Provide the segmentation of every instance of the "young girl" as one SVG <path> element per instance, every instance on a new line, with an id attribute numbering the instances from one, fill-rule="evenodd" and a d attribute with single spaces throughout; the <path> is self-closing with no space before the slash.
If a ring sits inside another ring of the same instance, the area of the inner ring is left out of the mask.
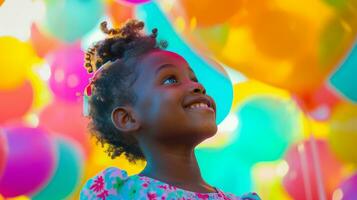
<path id="1" fill-rule="evenodd" d="M 217 130 L 216 119 L 216 106 L 214 100 L 206 94 L 205 88 L 198 81 L 194 73 L 184 58 L 173 52 L 164 50 L 168 44 L 164 41 L 156 42 L 157 29 L 153 29 L 151 35 L 145 35 L 141 32 L 145 23 L 131 19 L 121 29 L 108 29 L 105 21 L 101 25 L 101 30 L 107 34 L 107 38 L 98 42 L 87 51 L 85 66 L 89 73 L 94 72 L 93 77 L 85 92 L 89 102 L 90 132 L 95 135 L 102 144 L 109 144 L 108 153 L 113 158 L 123 154 L 133 163 L 138 160 L 146 160 L 147 164 L 144 170 L 137 175 L 129 176 L 125 171 L 115 167 L 107 168 L 87 182 L 81 192 L 80 199 L 120 200 L 135 199 L 149 199 L 153 200 L 176 199 L 227 199 L 260 199 L 255 193 L 250 193 L 241 197 L 228 193 L 208 184 L 203 179 L 193 149 L 204 140 L 215 135 Z"/>

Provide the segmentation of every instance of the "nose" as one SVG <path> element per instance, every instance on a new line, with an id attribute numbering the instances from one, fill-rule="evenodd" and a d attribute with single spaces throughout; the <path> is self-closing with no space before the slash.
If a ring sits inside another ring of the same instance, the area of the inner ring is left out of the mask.
<path id="1" fill-rule="evenodd" d="M 204 87 L 201 83 L 197 82 L 193 82 L 193 84 L 191 90 L 192 93 L 197 93 L 206 94 L 206 91 Z"/>

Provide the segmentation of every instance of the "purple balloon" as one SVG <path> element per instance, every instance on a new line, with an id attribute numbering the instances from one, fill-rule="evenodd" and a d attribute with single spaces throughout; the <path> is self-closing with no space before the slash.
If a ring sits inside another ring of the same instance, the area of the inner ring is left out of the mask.
<path id="1" fill-rule="evenodd" d="M 79 43 L 66 46 L 53 53 L 52 61 L 50 61 L 51 69 L 51 76 L 49 81 L 51 89 L 55 96 L 67 101 L 74 102 L 79 101 L 81 97 L 77 94 L 82 94 L 85 87 L 89 82 L 91 75 L 87 73 L 86 69 L 84 67 L 84 53 L 81 49 Z"/>
<path id="2" fill-rule="evenodd" d="M 44 186 L 48 182 L 52 175 L 53 175 L 56 163 L 56 154 L 54 142 L 52 140 L 49 135 L 39 128 L 17 127 L 3 129 L 4 130 L 8 145 L 8 156 L 3 175 L 0 181 L 0 193 L 5 197 L 13 197 L 21 195 L 30 195 L 36 192 Z"/>
<path id="3" fill-rule="evenodd" d="M 119 0 L 117 1 L 121 2 L 119 1 L 126 2 L 134 4 L 139 4 L 148 2 L 151 0 Z"/>
<path id="4" fill-rule="evenodd" d="M 342 190 L 343 197 L 342 195 L 342 200 L 355 200 L 357 197 L 357 173 L 356 173 L 349 178 L 343 182 L 341 184 L 339 188 Z"/>

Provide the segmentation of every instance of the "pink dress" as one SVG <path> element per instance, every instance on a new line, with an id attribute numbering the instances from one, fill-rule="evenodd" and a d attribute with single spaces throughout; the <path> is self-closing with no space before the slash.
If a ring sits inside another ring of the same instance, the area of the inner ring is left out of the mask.
<path id="1" fill-rule="evenodd" d="M 126 171 L 120 169 L 115 167 L 110 167 L 99 173 L 99 174 L 87 181 L 80 194 L 80 200 L 132 200 L 130 199 L 139 200 L 211 200 L 260 200 L 259 196 L 255 193 L 249 193 L 240 197 L 233 194 L 224 192 L 217 188 L 215 188 L 217 192 L 209 193 L 204 193 L 194 192 L 182 189 L 149 177 L 137 175 L 128 176 Z"/>

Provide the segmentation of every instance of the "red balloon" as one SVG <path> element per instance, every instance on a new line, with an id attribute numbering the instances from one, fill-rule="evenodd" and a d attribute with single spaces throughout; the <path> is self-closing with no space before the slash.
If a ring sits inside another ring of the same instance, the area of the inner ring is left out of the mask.
<path id="1" fill-rule="evenodd" d="M 317 177 L 320 173 L 323 184 L 323 195 L 325 195 L 327 199 L 332 199 L 332 195 L 334 191 L 343 178 L 342 173 L 342 165 L 332 153 L 328 146 L 327 142 L 323 140 L 316 140 L 315 143 L 318 156 L 319 168 L 319 173 L 314 169 L 315 165 L 314 164 L 316 160 L 314 160 L 312 148 L 313 144 L 311 140 L 302 143 L 293 145 L 287 153 L 285 158 L 289 166 L 289 170 L 286 176 L 284 177 L 283 182 L 284 187 L 293 199 L 297 200 L 314 199 L 319 199 L 319 196 L 317 182 Z"/>
<path id="2" fill-rule="evenodd" d="M 34 92 L 31 84 L 29 81 L 25 81 L 21 86 L 13 90 L 5 91 L 7 90 L 0 90 L 0 124 L 4 123 L 8 121 L 13 120 L 22 116 L 31 108 L 33 101 Z"/>
<path id="3" fill-rule="evenodd" d="M 329 119 L 331 115 L 331 113 L 334 107 L 341 102 L 341 98 L 326 84 L 325 84 L 316 90 L 311 92 L 312 93 L 307 93 L 303 95 L 296 96 L 295 99 L 301 108 L 302 109 L 310 116 L 316 120 L 320 121 L 324 121 Z"/>
<path id="4" fill-rule="evenodd" d="M 82 103 L 70 103 L 57 99 L 52 103 L 47 107 L 46 107 L 40 115 L 40 125 L 46 128 L 52 132 L 56 134 L 60 134 L 67 137 L 71 138 L 79 143 L 87 156 L 90 148 L 89 134 L 87 130 L 88 119 L 82 115 Z"/>
<path id="5" fill-rule="evenodd" d="M 8 147 L 6 141 L 5 136 L 2 130 L 0 130 L 0 181 L 5 167 L 8 153 Z"/>

